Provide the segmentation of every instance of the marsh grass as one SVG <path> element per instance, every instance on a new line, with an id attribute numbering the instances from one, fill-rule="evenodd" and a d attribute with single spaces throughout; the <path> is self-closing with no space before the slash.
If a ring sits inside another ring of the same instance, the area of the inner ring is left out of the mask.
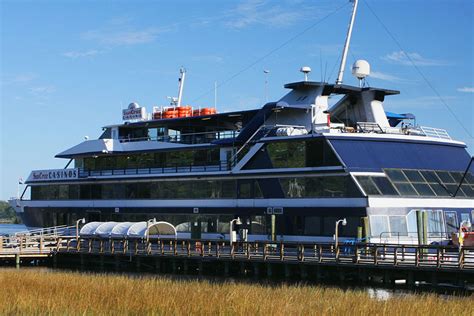
<path id="1" fill-rule="evenodd" d="M 472 315 L 473 309 L 474 295 L 469 297 L 444 297 L 432 294 L 398 296 L 384 300 L 373 299 L 365 290 L 345 290 L 320 286 L 296 285 L 267 285 L 252 283 L 213 282 L 204 280 L 177 280 L 164 277 L 93 274 L 20 269 L 0 269 L 0 315 L 41 315 L 50 314 L 73 315 L 149 315 L 153 314 L 166 315 L 328 315 Z"/>

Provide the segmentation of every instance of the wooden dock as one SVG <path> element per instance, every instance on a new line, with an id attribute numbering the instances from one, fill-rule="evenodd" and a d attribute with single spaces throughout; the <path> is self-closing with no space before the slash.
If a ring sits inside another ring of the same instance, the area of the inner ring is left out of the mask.
<path id="1" fill-rule="evenodd" d="M 374 281 L 388 284 L 403 283 L 411 286 L 420 282 L 436 286 L 440 284 L 464 288 L 468 288 L 474 285 L 474 247 L 434 246 L 375 244 L 364 243 L 356 244 L 314 243 L 274 242 L 263 241 L 230 243 L 223 240 L 175 240 L 165 239 L 143 240 L 80 238 L 78 243 L 75 236 L 52 236 L 46 237 L 32 236 L 6 243 L 4 239 L 0 248 L 0 262 L 21 264 L 42 260 L 51 266 L 106 271 L 137 271 L 162 273 L 233 276 L 240 276 L 260 278 L 283 278 L 295 280 L 336 280 L 361 284 Z"/>

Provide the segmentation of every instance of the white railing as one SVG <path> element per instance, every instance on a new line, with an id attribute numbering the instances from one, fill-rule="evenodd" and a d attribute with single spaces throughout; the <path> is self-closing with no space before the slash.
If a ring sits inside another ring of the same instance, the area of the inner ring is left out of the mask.
<path id="1" fill-rule="evenodd" d="M 432 137 L 436 138 L 447 139 L 451 140 L 451 138 L 445 129 L 433 128 L 434 127 L 419 126 L 420 130 L 422 131 L 425 136 Z"/>
<path id="2" fill-rule="evenodd" d="M 30 237 L 35 236 L 48 237 L 59 236 L 70 235 L 74 230 L 75 232 L 76 227 L 74 226 L 60 225 L 62 226 L 58 226 L 42 228 L 38 229 L 19 232 L 15 233 L 15 237 L 27 236 Z"/>

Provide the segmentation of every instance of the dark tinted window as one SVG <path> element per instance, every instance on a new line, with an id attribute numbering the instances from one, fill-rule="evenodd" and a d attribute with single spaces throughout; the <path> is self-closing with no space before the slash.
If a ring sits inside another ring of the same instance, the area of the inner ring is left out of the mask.
<path id="1" fill-rule="evenodd" d="M 386 177 L 372 177 L 372 179 L 384 196 L 385 195 L 398 195 L 398 194 L 394 187 Z"/>
<path id="2" fill-rule="evenodd" d="M 359 183 L 367 195 L 379 195 L 381 194 L 374 183 L 371 179 L 371 177 L 365 176 L 357 176 L 356 178 Z"/>
<path id="3" fill-rule="evenodd" d="M 388 169 L 384 171 L 389 177 L 392 181 L 397 182 L 408 182 L 408 180 L 402 172 L 401 170 L 389 169 Z"/>

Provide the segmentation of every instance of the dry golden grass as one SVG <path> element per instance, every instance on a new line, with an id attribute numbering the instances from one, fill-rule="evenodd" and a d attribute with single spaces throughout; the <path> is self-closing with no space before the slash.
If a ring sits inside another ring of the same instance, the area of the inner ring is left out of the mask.
<path id="1" fill-rule="evenodd" d="M 434 294 L 410 295 L 388 299 L 384 301 L 371 298 L 365 290 L 345 290 L 315 286 L 280 285 L 275 286 L 239 283 L 213 283 L 208 281 L 186 280 L 175 280 L 151 276 L 137 277 L 131 276 L 90 274 L 32 269 L 0 269 L 0 315 L 41 315 L 50 314 L 73 315 L 202 315 L 366 315 L 472 315 L 472 305 L 474 296 L 445 298 Z"/>

